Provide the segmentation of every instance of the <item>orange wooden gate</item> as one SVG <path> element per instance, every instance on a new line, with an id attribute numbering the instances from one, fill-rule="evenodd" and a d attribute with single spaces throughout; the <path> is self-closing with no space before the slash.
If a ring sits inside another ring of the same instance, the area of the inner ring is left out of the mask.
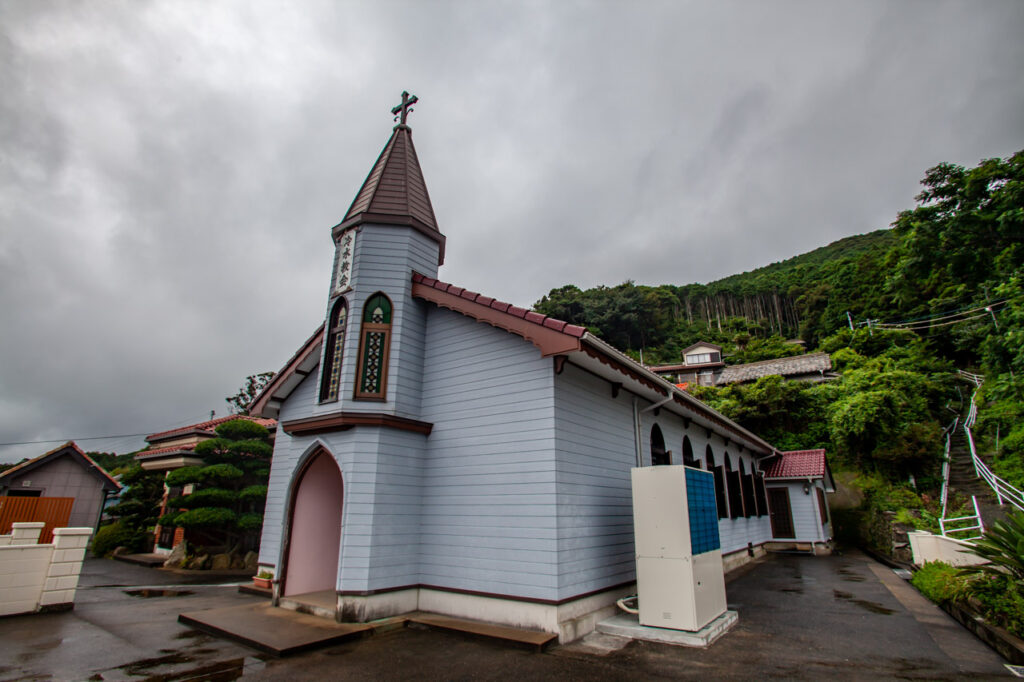
<path id="1" fill-rule="evenodd" d="M 12 524 L 16 522 L 42 522 L 46 524 L 41 533 L 39 540 L 40 544 L 51 543 L 54 529 L 67 526 L 74 500 L 70 497 L 18 497 L 0 496 L 0 534 L 9 534 L 12 529 Z"/>

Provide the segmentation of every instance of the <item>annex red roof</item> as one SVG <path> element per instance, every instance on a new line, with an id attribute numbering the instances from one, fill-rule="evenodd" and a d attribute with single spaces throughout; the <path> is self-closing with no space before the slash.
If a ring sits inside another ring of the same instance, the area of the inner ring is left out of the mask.
<path id="1" fill-rule="evenodd" d="M 825 476 L 827 467 L 826 458 L 826 453 L 824 449 L 806 450 L 782 452 L 780 457 L 775 460 L 770 464 L 765 472 L 766 479 L 796 478 L 820 478 Z"/>
<path id="2" fill-rule="evenodd" d="M 171 437 L 188 435 L 192 433 L 215 435 L 215 427 L 225 422 L 240 419 L 248 420 L 272 430 L 276 427 L 276 420 L 244 415 L 230 415 L 228 416 L 214 419 L 165 431 L 152 434 L 146 437 L 147 442 L 165 440 Z"/>

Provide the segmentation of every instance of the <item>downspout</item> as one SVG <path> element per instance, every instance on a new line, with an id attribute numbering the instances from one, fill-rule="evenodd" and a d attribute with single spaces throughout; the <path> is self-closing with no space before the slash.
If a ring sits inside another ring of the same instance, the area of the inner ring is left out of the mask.
<path id="1" fill-rule="evenodd" d="M 638 407 L 638 399 L 634 396 L 632 400 L 633 414 L 633 423 L 635 450 L 635 456 L 636 466 L 639 467 L 643 466 L 642 461 L 641 445 L 640 426 L 640 413 Z"/>

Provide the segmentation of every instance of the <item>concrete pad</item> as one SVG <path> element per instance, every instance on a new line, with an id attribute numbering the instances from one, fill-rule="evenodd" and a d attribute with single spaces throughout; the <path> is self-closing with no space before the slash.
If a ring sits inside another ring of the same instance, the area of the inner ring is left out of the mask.
<path id="1" fill-rule="evenodd" d="M 290 610 L 273 607 L 266 603 L 261 603 L 184 613 L 178 615 L 178 621 L 203 631 L 237 641 L 275 656 L 284 656 L 298 652 L 337 643 L 372 632 L 373 626 L 369 624 L 344 624 Z"/>
<path id="2" fill-rule="evenodd" d="M 597 631 L 601 633 L 642 640 L 689 647 L 706 648 L 736 625 L 738 618 L 737 612 L 728 610 L 697 632 L 693 632 L 640 625 L 638 616 L 634 614 L 621 613 L 597 624 Z"/>

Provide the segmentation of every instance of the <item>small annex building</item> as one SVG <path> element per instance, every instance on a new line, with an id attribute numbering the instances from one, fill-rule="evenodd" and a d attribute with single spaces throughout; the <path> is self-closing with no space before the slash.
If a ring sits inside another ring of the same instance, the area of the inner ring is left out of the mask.
<path id="1" fill-rule="evenodd" d="M 831 516 L 825 493 L 835 493 L 835 483 L 823 449 L 784 452 L 769 463 L 765 472 L 768 500 L 771 511 L 772 538 L 778 543 L 789 546 L 804 546 L 817 551 L 825 551 L 833 537 Z"/>
<path id="2" fill-rule="evenodd" d="M 278 421 L 259 557 L 260 568 L 273 573 L 273 603 L 283 606 L 322 605 L 339 620 L 361 622 L 418 610 L 558 633 L 561 642 L 578 638 L 615 611 L 615 600 L 636 593 L 636 574 L 630 468 L 683 463 L 713 471 L 718 505 L 718 541 L 726 567 L 747 561 L 773 539 L 763 465 L 780 455 L 773 446 L 692 397 L 584 329 L 439 280 L 446 239 L 439 229 L 402 105 L 401 119 L 342 220 L 331 229 L 336 254 L 322 322 L 250 405 L 250 414 Z"/>
<path id="3" fill-rule="evenodd" d="M 15 498 L 74 498 L 67 516 L 60 526 L 96 529 L 106 498 L 121 491 L 121 485 L 105 470 L 97 464 L 73 441 L 69 441 L 60 446 L 0 473 L 0 496 Z M 45 543 L 53 527 L 49 522 L 42 536 Z M 44 518 L 13 518 L 13 521 L 40 521 Z M 11 532 L 9 528 L 0 532 Z"/>

